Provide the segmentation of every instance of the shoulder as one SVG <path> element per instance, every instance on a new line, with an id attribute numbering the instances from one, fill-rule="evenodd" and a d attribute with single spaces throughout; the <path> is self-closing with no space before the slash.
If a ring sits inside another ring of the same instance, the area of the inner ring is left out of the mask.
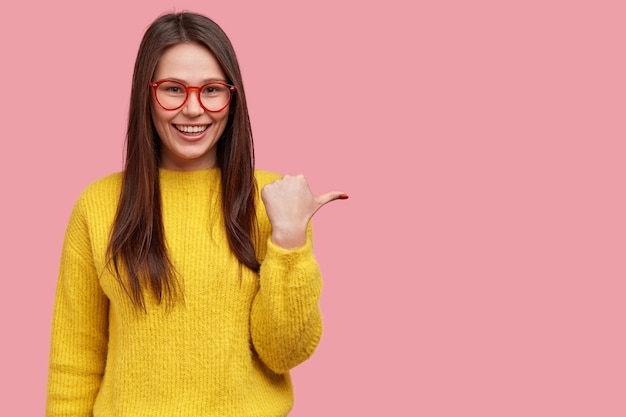
<path id="1" fill-rule="evenodd" d="M 70 217 L 67 229 L 66 236 L 77 245 L 81 242 L 86 245 L 83 241 L 88 234 L 94 233 L 98 233 L 105 237 L 108 236 L 109 230 L 116 212 L 120 194 L 122 173 L 115 173 L 94 181 L 87 186 L 82 192 L 75 203 Z"/>
<path id="2" fill-rule="evenodd" d="M 117 205 L 120 193 L 122 181 L 122 172 L 117 172 L 98 179 L 89 184 L 82 192 L 77 201 L 77 205 L 90 206 L 94 205 L 99 206 Z"/>
<path id="3" fill-rule="evenodd" d="M 255 176 L 259 189 L 259 190 L 264 186 L 278 179 L 282 178 L 283 175 L 278 173 L 262 170 L 255 170 Z"/>

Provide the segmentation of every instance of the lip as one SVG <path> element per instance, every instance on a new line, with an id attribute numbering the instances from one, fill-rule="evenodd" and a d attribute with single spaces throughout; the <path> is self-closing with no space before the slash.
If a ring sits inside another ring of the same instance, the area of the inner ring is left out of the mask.
<path id="1" fill-rule="evenodd" d="M 178 137 L 188 142 L 195 142 L 199 141 L 204 138 L 211 128 L 212 124 L 211 123 L 206 124 L 184 124 L 186 126 L 208 126 L 202 133 L 198 134 L 186 134 L 178 129 L 177 130 L 176 125 L 183 125 L 183 124 L 172 124 L 171 127 Z"/>

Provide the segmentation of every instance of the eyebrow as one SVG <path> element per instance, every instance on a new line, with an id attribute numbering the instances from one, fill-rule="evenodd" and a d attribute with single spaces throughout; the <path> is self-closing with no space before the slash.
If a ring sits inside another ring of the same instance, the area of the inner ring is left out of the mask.
<path id="1" fill-rule="evenodd" d="M 201 81 L 200 85 L 203 85 L 212 82 L 220 82 L 227 83 L 227 80 L 226 80 L 222 78 L 206 78 L 202 80 Z M 190 84 L 185 80 L 175 77 L 165 77 L 161 79 L 177 81 L 183 84 L 188 85 Z"/>

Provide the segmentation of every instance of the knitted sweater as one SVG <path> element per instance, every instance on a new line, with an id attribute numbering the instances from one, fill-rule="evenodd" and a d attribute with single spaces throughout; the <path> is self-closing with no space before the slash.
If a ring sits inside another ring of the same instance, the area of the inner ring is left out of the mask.
<path id="1" fill-rule="evenodd" d="M 81 194 L 70 217 L 63 247 L 53 316 L 46 416 L 51 417 L 204 417 L 287 416 L 293 404 L 292 387 L 288 371 L 311 356 L 321 336 L 322 326 L 318 303 L 321 287 L 321 276 L 312 251 L 310 227 L 307 242 L 303 247 L 287 250 L 271 243 L 271 226 L 259 196 L 257 202 L 259 235 L 257 253 L 261 266 L 260 275 L 240 265 L 228 247 L 221 206 L 219 169 L 185 172 L 160 170 L 163 216 L 168 251 L 183 287 L 184 299 L 169 310 L 165 304 L 158 304 L 149 290 L 145 292 L 147 313 L 137 310 L 106 263 L 106 250 L 120 192 L 121 174 L 114 174 L 93 183 Z M 279 175 L 256 171 L 259 190 Z"/>

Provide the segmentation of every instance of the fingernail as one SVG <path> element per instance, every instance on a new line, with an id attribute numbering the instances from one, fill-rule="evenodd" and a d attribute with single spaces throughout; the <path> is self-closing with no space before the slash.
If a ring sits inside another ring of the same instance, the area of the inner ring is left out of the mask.
<path id="1" fill-rule="evenodd" d="M 336 198 L 344 200 L 349 198 L 350 197 L 346 194 L 342 194 L 340 195 Z"/>

